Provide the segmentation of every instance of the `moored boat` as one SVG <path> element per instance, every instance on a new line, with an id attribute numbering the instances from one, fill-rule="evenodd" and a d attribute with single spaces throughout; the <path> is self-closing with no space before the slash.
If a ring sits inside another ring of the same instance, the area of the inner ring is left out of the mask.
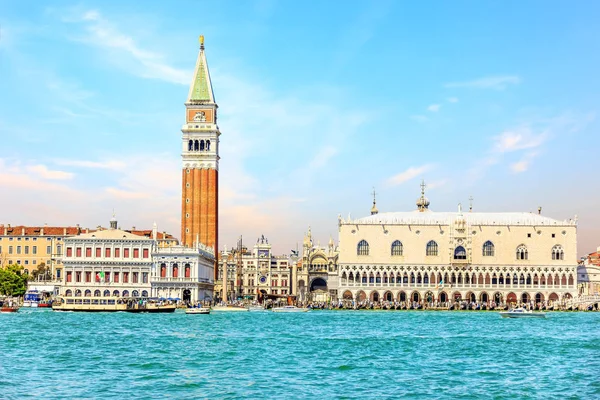
<path id="1" fill-rule="evenodd" d="M 516 308 L 508 311 L 500 312 L 501 318 L 546 318 L 546 313 L 540 312 L 534 312 L 530 310 L 526 310 L 523 308 Z"/>
<path id="2" fill-rule="evenodd" d="M 186 314 L 193 314 L 191 315 L 200 314 L 210 314 L 211 309 L 207 307 L 200 307 L 196 308 L 187 308 L 185 311 Z"/>
<path id="3" fill-rule="evenodd" d="M 161 301 L 156 299 L 111 297 L 73 297 L 61 296 L 56 298 L 52 305 L 52 309 L 56 311 L 95 312 L 116 312 L 120 311 L 124 312 L 141 313 L 170 313 L 175 311 L 176 307 L 175 303 Z"/>
<path id="4" fill-rule="evenodd" d="M 4 305 L 0 307 L 0 312 L 3 313 L 13 313 L 18 311 L 19 309 L 20 308 L 16 305 Z"/>
<path id="5" fill-rule="evenodd" d="M 273 308 L 272 310 L 273 312 L 286 313 L 287 313 L 307 312 L 311 309 L 307 308 L 300 308 L 295 306 L 287 305 L 289 306 L 277 307 Z"/>
<path id="6" fill-rule="evenodd" d="M 32 308 L 37 308 L 42 299 L 42 294 L 37 290 L 27 290 L 24 296 L 23 307 Z"/>
<path id="7" fill-rule="evenodd" d="M 259 305 L 250 305 L 248 308 L 249 311 L 252 312 L 261 312 L 268 311 L 263 307 L 265 306 Z"/>
<path id="8" fill-rule="evenodd" d="M 248 308 L 244 307 L 245 306 L 227 305 L 216 305 L 211 308 L 211 311 L 216 312 L 249 312 Z"/>

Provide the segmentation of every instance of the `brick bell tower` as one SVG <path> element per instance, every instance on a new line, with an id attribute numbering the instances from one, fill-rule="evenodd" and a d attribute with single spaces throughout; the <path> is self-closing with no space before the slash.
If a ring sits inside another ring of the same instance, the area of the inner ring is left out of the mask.
<path id="1" fill-rule="evenodd" d="M 220 133 L 217 123 L 217 111 L 218 107 L 215 101 L 209 72 L 204 50 L 204 37 L 200 35 L 200 48 L 195 68 L 193 79 L 185 105 L 186 110 L 185 123 L 182 128 L 182 229 L 181 236 L 183 245 L 193 247 L 199 242 L 213 248 L 216 256 L 218 245 L 218 189 L 219 139 Z"/>

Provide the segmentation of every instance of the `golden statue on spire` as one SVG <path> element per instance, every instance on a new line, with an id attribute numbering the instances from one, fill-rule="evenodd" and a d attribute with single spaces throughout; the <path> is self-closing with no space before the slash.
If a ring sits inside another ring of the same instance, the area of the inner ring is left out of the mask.
<path id="1" fill-rule="evenodd" d="M 204 46 L 204 35 L 200 35 L 199 38 L 199 42 L 202 49 Z"/>

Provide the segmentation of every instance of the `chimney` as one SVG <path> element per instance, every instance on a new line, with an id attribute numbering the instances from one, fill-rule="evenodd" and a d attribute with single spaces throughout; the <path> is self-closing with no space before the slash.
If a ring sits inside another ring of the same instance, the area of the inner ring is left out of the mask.
<path id="1" fill-rule="evenodd" d="M 538 215 L 541 215 L 542 209 L 542 208 L 540 205 L 538 208 Z"/>
<path id="2" fill-rule="evenodd" d="M 157 226 L 156 222 L 153 223 L 152 236 L 153 240 L 156 241 L 157 239 Z"/>
<path id="3" fill-rule="evenodd" d="M 22 227 L 21 231 L 21 235 L 24 236 L 25 234 L 25 227 Z"/>
<path id="4" fill-rule="evenodd" d="M 89 233 L 89 228 L 85 228 L 85 232 L 86 234 Z"/>
<path id="5" fill-rule="evenodd" d="M 65 226 L 63 229 L 63 236 L 66 236 L 67 234 L 67 229 Z"/>
<path id="6" fill-rule="evenodd" d="M 40 231 L 40 236 L 44 236 L 44 230 L 45 226 L 41 228 Z"/>

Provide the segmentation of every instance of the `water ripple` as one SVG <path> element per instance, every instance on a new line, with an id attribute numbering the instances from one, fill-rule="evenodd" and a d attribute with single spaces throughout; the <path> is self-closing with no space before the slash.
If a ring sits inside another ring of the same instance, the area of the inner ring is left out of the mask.
<path id="1" fill-rule="evenodd" d="M 600 368 L 599 329 L 600 313 L 553 313 L 545 320 L 506 320 L 491 312 L 338 312 L 316 311 L 300 314 L 245 313 L 190 316 L 180 312 L 170 315 L 139 315 L 123 313 L 56 313 L 40 310 L 23 310 L 15 315 L 0 315 L 2 334 L 0 338 L 0 399 L 43 398 L 47 399 L 136 397 L 149 399 L 236 398 L 266 397 L 276 399 L 303 398 L 435 398 L 440 399 L 467 398 L 599 398 L 600 394 L 597 372 Z"/>

